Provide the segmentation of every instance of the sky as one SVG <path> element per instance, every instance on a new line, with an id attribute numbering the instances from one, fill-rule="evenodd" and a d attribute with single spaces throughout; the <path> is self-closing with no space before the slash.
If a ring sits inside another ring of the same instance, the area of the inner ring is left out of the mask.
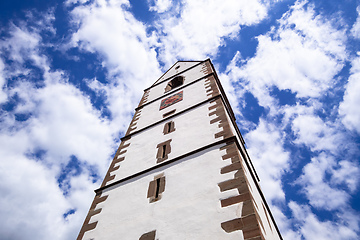
<path id="1" fill-rule="evenodd" d="M 355 0 L 220 0 L 183 0 L 179 1 L 165 0 L 1 0 L 0 6 L 0 239 L 8 240 L 37 239 L 67 240 L 76 238 L 98 187 L 127 128 L 145 89 L 153 83 L 178 60 L 203 60 L 210 58 L 213 63 L 235 113 L 238 126 L 244 138 L 248 152 L 259 176 L 262 189 L 284 239 L 297 240 L 360 239 L 360 193 L 359 189 L 360 169 L 360 109 L 360 2 Z"/>

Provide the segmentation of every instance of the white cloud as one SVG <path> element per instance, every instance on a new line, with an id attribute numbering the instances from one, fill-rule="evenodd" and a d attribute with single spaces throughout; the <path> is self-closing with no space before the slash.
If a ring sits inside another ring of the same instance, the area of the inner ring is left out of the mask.
<path id="1" fill-rule="evenodd" d="M 284 211 L 277 206 L 273 205 L 272 207 L 271 205 L 271 212 L 274 217 L 276 221 L 276 223 L 280 231 L 283 238 L 283 239 L 300 240 L 301 240 L 301 233 L 298 231 L 294 231 L 292 228 L 293 223 L 293 219 L 289 218 L 286 215 L 285 217 Z"/>
<path id="2" fill-rule="evenodd" d="M 335 169 L 337 166 L 335 159 L 325 153 L 321 153 L 320 155 L 311 159 L 311 162 L 306 165 L 303 169 L 303 174 L 297 181 L 297 183 L 303 186 L 302 191 L 306 194 L 307 198 L 312 206 L 317 208 L 329 210 L 339 210 L 347 205 L 350 196 L 348 192 L 341 188 L 333 184 L 328 180 L 326 179 L 326 175 L 332 176 L 335 172 L 335 179 L 341 183 L 346 183 L 346 176 L 343 176 L 341 171 Z M 350 188 L 353 185 L 350 183 Z"/>
<path id="3" fill-rule="evenodd" d="M 294 118 L 292 122 L 292 128 L 294 132 L 297 136 L 296 143 L 302 143 L 311 148 L 312 151 L 316 151 L 327 150 L 336 153 L 339 151 L 339 147 L 341 146 L 344 139 L 342 134 L 335 128 L 325 123 L 321 118 L 317 116 L 313 113 L 313 115 L 299 115 Z"/>
<path id="4" fill-rule="evenodd" d="M 292 122 L 292 128 L 296 136 L 295 144 L 304 144 L 309 147 L 315 156 L 311 160 L 303 169 L 303 173 L 298 182 L 303 186 L 303 190 L 310 202 L 315 207 L 323 208 L 331 210 L 348 205 L 349 194 L 355 191 L 359 183 L 359 177 L 360 171 L 359 166 L 355 164 L 349 155 L 344 154 L 344 150 L 352 152 L 356 148 L 341 130 L 341 126 L 336 123 L 330 125 L 322 120 L 318 117 L 313 115 L 303 114 L 295 117 Z M 328 179 L 324 176 L 331 177 Z M 328 194 L 323 194 L 325 192 Z"/>
<path id="5" fill-rule="evenodd" d="M 126 10 L 129 5 L 128 1 L 103 1 L 99 0 L 89 5 L 79 6 L 72 10 L 73 21 L 76 22 L 79 27 L 72 37 L 73 46 L 80 46 L 83 50 L 100 53 L 102 58 L 104 59 L 103 63 L 111 74 L 117 74 L 126 75 L 121 79 L 124 83 L 128 77 L 142 78 L 143 83 L 149 84 L 155 81 L 151 76 L 153 74 L 160 74 L 158 64 L 156 60 L 156 53 L 153 48 L 156 43 L 152 37 L 146 35 L 146 26 L 140 22 L 136 20 L 132 14 Z"/>
<path id="6" fill-rule="evenodd" d="M 65 3 L 66 6 L 71 6 L 73 4 L 80 4 L 78 3 L 83 4 L 90 2 L 90 0 L 66 0 Z"/>
<path id="7" fill-rule="evenodd" d="M 358 15 L 356 20 L 351 29 L 351 32 L 354 38 L 358 38 L 359 40 L 360 36 L 360 7 L 357 7 L 357 13 Z"/>
<path id="8" fill-rule="evenodd" d="M 3 77 L 7 79 L 23 77 L 39 77 L 30 69 L 25 67 L 26 64 L 31 64 L 44 71 L 49 71 L 49 65 L 47 57 L 41 53 L 46 47 L 52 47 L 52 43 L 43 43 L 41 35 L 44 33 L 49 36 L 53 36 L 56 32 L 52 24 L 55 19 L 54 14 L 54 10 L 52 9 L 41 13 L 36 11 L 30 12 L 26 12 L 27 20 L 29 22 L 20 21 L 16 24 L 11 22 L 6 30 L 9 36 L 4 40 L 0 41 L 1 54 L 4 59 L 5 57 L 12 62 L 4 66 L 3 73 Z"/>
<path id="9" fill-rule="evenodd" d="M 315 214 L 313 214 L 309 206 L 305 205 L 300 205 L 294 202 L 290 202 L 289 206 L 293 213 L 293 215 L 298 223 L 299 230 L 304 238 L 304 239 L 309 240 L 316 239 L 320 240 L 337 239 L 348 239 L 346 240 L 358 239 L 356 231 L 358 231 L 358 227 L 354 229 L 354 228 L 349 227 L 347 222 L 339 219 L 336 223 L 329 221 L 320 221 Z"/>
<path id="10" fill-rule="evenodd" d="M 4 239 L 26 239 L 30 236 L 36 239 L 51 239 L 60 240 L 71 239 L 76 235 L 88 209 L 92 198 L 89 194 L 99 183 L 92 183 L 92 179 L 82 179 L 82 181 L 73 187 L 72 195 L 66 197 L 58 186 L 56 177 L 59 166 L 46 166 L 41 160 L 35 159 L 26 154 L 29 147 L 33 145 L 32 140 L 26 128 L 19 129 L 16 131 L 7 131 L 3 127 L 0 134 L 0 155 L 2 159 L 0 162 L 0 188 L 1 190 L 0 203 L 2 207 L 0 211 L 0 218 L 3 226 L 0 230 L 0 236 Z M 71 209 L 77 210 L 75 214 L 69 215 L 67 219 L 63 219 L 63 214 Z M 82 202 L 74 200 L 82 198 Z M 88 205 L 84 206 L 85 201 Z M 57 165 L 55 161 L 53 165 Z"/>
<path id="11" fill-rule="evenodd" d="M 94 174 L 104 174 L 115 147 L 114 136 L 121 128 L 112 126 L 106 118 L 102 118 L 99 111 L 93 107 L 88 97 L 76 87 L 67 82 L 66 74 L 60 70 L 51 70 L 48 57 L 42 52 L 43 41 L 39 34 L 40 29 L 30 28 L 25 25 L 17 26 L 11 25 L 9 37 L 0 42 L 0 46 L 7 54 L 3 56 L 12 60 L 5 63 L 1 70 L 1 75 L 5 81 L 13 80 L 11 88 L 5 91 L 8 98 L 16 95 L 18 99 L 13 109 L 7 112 L 2 111 L 0 116 L 2 124 L 0 131 L 0 155 L 2 159 L 0 163 L 1 192 L 0 203 L 5 207 L 1 209 L 0 219 L 5 225 L 0 231 L 0 235 L 7 239 L 24 239 L 30 236 L 37 239 L 72 239 L 77 234 L 85 216 L 93 196 L 92 190 L 99 186 L 99 182 L 89 175 Z M 81 162 L 79 175 L 75 176 L 71 174 L 64 176 L 66 181 L 71 184 L 66 189 L 60 188 L 57 181 L 63 169 L 68 163 L 72 156 L 77 157 Z M 17 121 L 15 115 L 20 113 L 30 115 L 23 121 Z M 76 212 L 64 218 L 63 214 L 72 209 Z M 39 157 L 34 156 L 38 150 L 43 150 L 43 155 Z M 63 190 L 70 190 L 69 195 L 64 195 Z M 41 74 L 31 74 L 36 70 Z M 92 166 L 93 174 L 88 172 Z M 35 79 L 38 85 L 33 84 Z"/>
<path id="12" fill-rule="evenodd" d="M 283 141 L 281 133 L 277 127 L 261 119 L 256 129 L 245 135 L 245 137 L 248 147 L 249 154 L 253 160 L 252 161 L 259 176 L 261 181 L 260 182 L 266 198 L 271 202 L 278 200 L 283 201 L 285 200 L 285 195 L 282 187 L 281 178 L 285 171 L 289 169 L 290 154 L 283 147 Z"/>
<path id="13" fill-rule="evenodd" d="M 173 3 L 172 4 L 172 0 L 148 0 L 148 4 L 150 5 L 149 9 L 150 11 L 154 11 L 160 13 L 162 13 L 170 9 Z"/>
<path id="14" fill-rule="evenodd" d="M 316 14 L 314 9 L 314 5 L 310 3 L 306 0 L 300 0 L 295 3 L 290 12 L 287 12 L 280 21 L 281 25 L 286 28 L 294 28 L 294 30 L 300 34 L 303 34 L 303 36 L 312 42 L 307 42 L 310 44 L 324 52 L 328 55 L 333 55 L 335 60 L 344 60 L 346 57 L 346 53 L 345 48 L 346 46 L 344 42 L 347 38 L 344 29 L 338 29 L 338 22 L 335 21 L 339 19 L 335 19 L 333 20 L 324 15 Z"/>
<path id="15" fill-rule="evenodd" d="M 99 164 L 101 160 L 108 159 L 113 147 L 112 131 L 107 120 L 100 117 L 100 113 L 93 109 L 89 99 L 83 96 L 79 90 L 68 84 L 58 84 L 48 85 L 43 89 L 38 89 L 36 99 L 40 103 L 37 105 L 36 116 L 30 120 L 30 133 L 36 145 L 48 150 L 48 153 L 58 162 L 60 158 L 66 160 L 70 155 L 76 155 L 79 159 L 102 167 L 101 172 L 105 171 L 103 164 Z"/>
<path id="16" fill-rule="evenodd" d="M 25 239 L 25 236 L 31 236 L 36 239 L 45 239 L 49 237 L 53 239 L 60 239 L 66 229 L 64 220 L 62 216 L 70 206 L 64 198 L 54 178 L 53 173 L 44 167 L 41 163 L 27 159 L 21 154 L 17 154 L 13 152 L 7 152 L 5 148 L 11 141 L 18 145 L 18 139 L 14 141 L 16 137 L 7 136 L 2 134 L 0 137 L 2 148 L 1 152 L 2 160 L 0 164 L 0 169 L 6 169 L 6 171 L 1 170 L 1 184 L 0 186 L 2 194 L 0 198 L 0 203 L 2 207 L 0 211 L 3 225 L 0 231 L 0 235 L 5 239 Z"/>
<path id="17" fill-rule="evenodd" d="M 66 161 L 69 156 L 74 155 L 78 156 L 82 160 L 87 160 L 92 164 L 96 164 L 100 156 L 108 158 L 112 151 L 112 134 L 116 133 L 119 129 L 110 130 L 109 122 L 105 119 L 101 119 L 99 112 L 93 108 L 89 98 L 74 86 L 68 83 L 66 78 L 64 72 L 50 70 L 49 60 L 46 55 L 42 54 L 41 47 L 43 43 L 41 38 L 37 31 L 30 32 L 26 26 L 18 27 L 13 25 L 10 30 L 12 34 L 10 40 L 0 45 L 9 53 L 9 58 L 13 60 L 15 68 L 19 68 L 24 69 L 24 61 L 31 60 L 32 65 L 42 71 L 43 87 L 38 88 L 31 83 L 33 77 L 31 74 L 24 77 L 8 91 L 9 96 L 17 95 L 20 100 L 14 109 L 12 113 L 31 113 L 31 118 L 27 120 L 25 124 L 20 126 L 27 128 L 28 133 L 32 138 L 32 148 L 42 148 L 47 150 L 52 158 L 57 160 L 62 159 Z M 5 75 L 8 78 L 12 76 L 8 69 Z M 11 125 L 8 126 L 4 125 L 4 128 L 12 129 Z M 105 151 L 95 150 L 98 146 Z M 99 138 L 99 142 L 93 141 Z M 88 150 L 93 148 L 93 152 Z M 13 43 L 6 45 L 8 42 Z"/>
<path id="18" fill-rule="evenodd" d="M 192 1 L 184 1 L 178 6 L 174 8 L 158 21 L 161 31 L 159 34 L 161 45 L 161 52 L 160 59 L 168 66 L 172 65 L 177 59 L 201 60 L 211 56 L 216 56 L 219 47 L 225 45 L 224 38 L 236 38 L 240 30 L 241 26 L 247 26 L 256 24 L 263 20 L 267 15 L 268 6 L 261 1 L 246 1 L 242 0 L 238 1 L 224 0 L 220 4 L 214 0 L 204 0 Z"/>
<path id="19" fill-rule="evenodd" d="M 360 57 L 356 57 L 352 62 L 351 74 L 348 80 L 343 100 L 340 104 L 339 109 L 339 113 L 342 117 L 342 121 L 345 126 L 346 127 L 351 130 L 354 130 L 360 133 L 360 113 L 358 107 L 360 104 L 360 94 L 359 96 L 360 88 Z"/>
<path id="20" fill-rule="evenodd" d="M 70 189 L 60 189 L 56 181 L 62 169 L 70 160 L 70 156 L 74 155 L 81 161 L 94 166 L 94 172 L 103 175 L 113 152 L 114 143 L 111 129 L 107 121 L 102 120 L 90 104 L 89 99 L 81 95 L 79 90 L 68 84 L 57 83 L 48 85 L 40 89 L 30 88 L 26 90 L 33 92 L 35 96 L 32 101 L 36 102 L 36 110 L 32 109 L 32 117 L 23 123 L 16 122 L 12 115 L 3 116 L 3 124 L 0 138 L 3 151 L 0 154 L 5 161 L 1 161 L 2 190 L 3 194 L 0 200 L 7 211 L 1 213 L 1 218 L 5 218 L 9 226 L 5 226 L 2 236 L 11 236 L 20 226 L 25 230 L 15 239 L 21 239 L 30 235 L 38 239 L 71 239 L 77 234 L 84 219 L 93 196 L 92 190 L 99 186 L 99 182 L 94 182 L 85 165 L 80 165 L 82 174 L 78 176 L 66 176 Z M 46 154 L 40 159 L 33 159 L 29 154 L 38 150 L 44 150 Z M 65 220 L 62 215 L 71 209 L 77 210 L 74 214 L 69 214 Z M 67 196 L 63 196 L 63 190 L 70 190 Z"/>
<path id="21" fill-rule="evenodd" d="M 70 180 L 71 191 L 69 191 L 69 195 L 67 196 L 67 200 L 72 208 L 76 210 L 76 214 L 67 215 L 69 216 L 66 218 L 67 224 L 67 234 L 64 234 L 63 237 L 64 240 L 68 239 L 72 239 L 77 236 L 84 221 L 90 207 L 95 194 L 94 194 L 93 190 L 99 187 L 100 182 L 93 182 L 93 179 L 90 177 L 91 173 L 85 170 L 81 175 L 71 177 Z"/>
<path id="22" fill-rule="evenodd" d="M 344 32 L 336 29 L 331 21 L 329 21 L 320 15 L 317 15 L 310 4 L 305 10 L 304 5 L 307 2 L 302 1 L 296 3 L 279 21 L 280 26 L 264 35 L 257 36 L 258 44 L 255 57 L 247 60 L 241 59 L 241 54 L 237 53 L 228 67 L 227 72 L 232 76 L 231 79 L 234 85 L 239 82 L 258 99 L 260 105 L 269 108 L 271 114 L 277 114 L 279 110 L 278 107 L 278 102 L 274 97 L 270 95 L 269 90 L 274 86 L 281 90 L 289 90 L 299 98 L 320 97 L 327 91 L 333 87 L 336 80 L 334 76 L 343 68 L 346 55 L 345 43 L 346 39 Z"/>
<path id="23" fill-rule="evenodd" d="M 0 154 L 2 158 L 0 162 L 0 186 L 1 192 L 0 203 L 2 207 L 0 211 L 0 218 L 3 226 L 0 230 L 0 236 L 4 239 L 26 239 L 30 236 L 35 239 L 51 239 L 60 240 L 71 239 L 77 234 L 84 219 L 93 196 L 92 190 L 96 188 L 99 183 L 93 184 L 87 173 L 77 185 L 73 183 L 78 177 L 72 179 L 73 188 L 70 196 L 64 196 L 58 185 L 56 178 L 56 168 L 48 168 L 40 161 L 25 157 L 24 154 L 26 147 L 32 144 L 25 129 L 16 132 L 6 134 L 2 132 L 0 135 L 0 141 L 1 145 Z M 77 213 L 69 215 L 65 220 L 62 215 L 72 209 L 76 210 Z"/>
<path id="24" fill-rule="evenodd" d="M 359 166 L 352 162 L 345 160 L 341 160 L 343 161 L 338 162 L 336 167 L 332 170 L 331 182 L 335 185 L 339 185 L 344 184 L 349 190 L 352 193 L 356 191 L 359 184 L 360 175 L 360 171 Z"/>
<path id="25" fill-rule="evenodd" d="M 39 46 L 39 42 L 41 39 L 40 35 L 35 31 L 29 32 L 29 30 L 25 28 L 21 28 L 13 24 L 11 25 L 10 32 L 11 38 L 7 41 L 2 41 L 0 47 L 7 49 L 9 53 L 8 57 L 12 60 L 23 64 L 26 58 L 30 58 L 36 54 L 36 51 Z"/>
<path id="26" fill-rule="evenodd" d="M 4 76 L 4 73 L 3 73 L 5 65 L 4 64 L 1 58 L 0 59 L 0 104 L 4 103 L 7 99 L 7 95 L 5 91 L 4 90 L 6 82 L 6 80 Z"/>
<path id="27" fill-rule="evenodd" d="M 39 32 L 33 29 L 29 30 L 28 28 L 24 27 L 20 27 L 12 23 L 11 22 L 8 32 L 9 36 L 6 40 L 0 41 L 1 54 L 4 59 L 5 55 L 13 63 L 5 65 L 2 69 L 2 75 L 5 80 L 10 79 L 13 77 L 29 76 L 33 74 L 31 70 L 24 67 L 25 62 L 28 61 L 32 63 L 36 61 L 39 62 L 40 56 L 36 54 L 40 47 L 40 43 L 41 39 Z"/>
<path id="28" fill-rule="evenodd" d="M 73 21 L 77 23 L 78 29 L 74 33 L 71 40 L 74 47 L 80 47 L 82 50 L 98 54 L 103 61 L 103 65 L 109 73 L 107 79 L 111 83 L 104 85 L 95 79 L 88 81 L 88 82 L 94 90 L 95 85 L 104 92 L 107 99 L 108 107 L 111 111 L 112 116 L 116 122 L 128 122 L 131 113 L 139 101 L 142 94 L 142 90 L 152 84 L 161 73 L 154 49 L 157 43 L 153 36 L 146 33 L 146 26 L 135 19 L 133 15 L 127 10 L 129 3 L 128 1 L 98 1 L 74 8 L 72 12 Z"/>

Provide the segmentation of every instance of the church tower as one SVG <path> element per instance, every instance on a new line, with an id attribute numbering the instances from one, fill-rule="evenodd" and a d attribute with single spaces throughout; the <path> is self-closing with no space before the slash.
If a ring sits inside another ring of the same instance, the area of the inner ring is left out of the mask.
<path id="1" fill-rule="evenodd" d="M 234 115 L 210 59 L 203 61 L 178 61 L 150 87 L 146 89 L 127 131 L 118 149 L 100 188 L 95 190 L 96 194 L 77 239 L 89 240 L 203 240 L 249 239 L 254 240 L 282 238 L 260 188 L 259 179 L 244 146 L 244 141 L 236 124 Z"/>

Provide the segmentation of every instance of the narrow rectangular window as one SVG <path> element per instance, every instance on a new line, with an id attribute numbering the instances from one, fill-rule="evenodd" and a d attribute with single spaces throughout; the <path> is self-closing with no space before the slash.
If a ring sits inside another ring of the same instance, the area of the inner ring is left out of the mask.
<path id="1" fill-rule="evenodd" d="M 175 109 L 173 110 L 172 110 L 164 114 L 163 113 L 163 118 L 164 118 L 170 115 L 175 113 L 176 109 Z"/>
<path id="2" fill-rule="evenodd" d="M 168 159 L 168 155 L 171 151 L 171 149 L 170 142 L 172 141 L 171 139 L 164 142 L 158 144 L 157 147 L 158 149 L 156 157 L 157 159 L 157 163 L 159 163 L 167 159 Z"/>
<path id="3" fill-rule="evenodd" d="M 165 123 L 163 131 L 164 135 L 172 132 L 175 131 L 174 125 L 175 127 L 175 125 L 173 121 L 172 121 Z"/>
<path id="4" fill-rule="evenodd" d="M 165 178 L 164 174 L 160 174 L 160 175 L 155 176 L 153 181 L 150 182 L 149 185 L 147 196 L 148 199 L 149 197 L 149 202 L 151 203 L 157 201 L 161 199 L 161 194 L 164 192 L 165 188 Z"/>

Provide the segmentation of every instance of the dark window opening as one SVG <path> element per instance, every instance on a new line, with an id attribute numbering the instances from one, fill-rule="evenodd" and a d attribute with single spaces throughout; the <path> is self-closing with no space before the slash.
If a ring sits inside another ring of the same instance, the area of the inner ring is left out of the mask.
<path id="1" fill-rule="evenodd" d="M 163 145 L 162 147 L 162 151 L 161 158 L 165 158 L 166 154 L 166 145 Z"/>
<path id="2" fill-rule="evenodd" d="M 167 122 L 167 132 L 170 132 L 171 128 L 171 124 L 172 125 L 170 121 L 168 124 Z"/>
<path id="3" fill-rule="evenodd" d="M 155 198 L 158 198 L 159 196 L 160 182 L 160 178 L 156 179 L 156 189 Z"/>
<path id="4" fill-rule="evenodd" d="M 156 232 L 156 230 L 154 230 L 152 231 L 144 234 L 138 239 L 141 240 L 155 240 Z"/>
<path id="5" fill-rule="evenodd" d="M 174 110 L 176 109 L 172 110 L 164 114 L 163 113 L 163 118 L 164 118 L 174 113 L 175 113 L 176 110 Z"/>
<path id="6" fill-rule="evenodd" d="M 182 76 L 176 76 L 176 77 L 172 79 L 172 80 L 168 82 L 167 86 L 165 88 L 165 92 L 167 92 L 173 89 L 182 85 L 184 81 L 184 77 Z"/>

